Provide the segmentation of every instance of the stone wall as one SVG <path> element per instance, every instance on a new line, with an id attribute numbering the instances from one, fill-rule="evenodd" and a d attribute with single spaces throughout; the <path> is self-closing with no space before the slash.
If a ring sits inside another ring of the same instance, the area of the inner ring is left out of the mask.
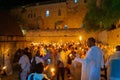
<path id="1" fill-rule="evenodd" d="M 103 31 L 98 34 L 98 40 L 104 43 L 105 44 L 107 44 L 113 47 L 117 46 L 115 45 L 120 45 L 120 28 L 116 28 L 116 29 L 108 31 Z"/>
<path id="2" fill-rule="evenodd" d="M 97 38 L 97 35 L 95 35 L 99 33 L 98 32 L 92 33 L 87 33 L 82 29 L 62 29 L 60 30 L 36 30 L 38 31 L 34 30 L 28 31 L 26 33 L 26 40 L 32 42 L 59 42 L 60 41 L 64 42 L 69 41 L 79 41 L 79 37 L 82 36 L 82 40 L 84 41 L 89 37 L 91 36 Z"/>
<path id="3" fill-rule="evenodd" d="M 120 28 L 118 28 L 107 32 L 108 36 L 107 38 L 108 44 L 114 46 L 114 47 L 119 44 L 120 46 Z"/>
<path id="4" fill-rule="evenodd" d="M 42 42 L 40 41 L 44 42 L 42 41 L 50 42 L 54 41 L 55 42 L 64 41 L 62 42 L 67 41 L 73 41 L 71 40 L 75 41 L 79 41 L 79 36 L 82 36 L 82 39 L 85 40 L 89 37 L 93 37 L 97 39 L 95 40 L 102 42 L 104 44 L 108 44 L 113 47 L 114 47 L 118 44 L 120 44 L 120 28 L 116 28 L 116 29 L 109 31 L 93 32 L 87 33 L 82 29 L 69 29 L 63 30 L 65 29 L 59 30 L 41 30 L 43 31 L 39 30 L 37 31 L 31 30 L 33 31 L 27 31 L 26 36 L 26 40 L 32 42 L 32 41 L 35 42 Z"/>
<path id="5" fill-rule="evenodd" d="M 13 56 L 17 50 L 18 49 L 20 48 L 23 49 L 25 48 L 28 42 L 24 40 L 26 39 L 23 37 L 7 36 L 0 36 L 0 69 L 2 67 L 5 61 L 3 60 L 6 60 L 6 56 L 8 56 L 9 54 L 10 58 L 10 62 L 14 61 L 13 60 Z"/>
<path id="6" fill-rule="evenodd" d="M 105 44 L 108 44 L 108 38 L 107 40 L 108 36 L 108 35 L 107 31 L 101 31 L 103 32 L 99 32 L 98 36 L 98 40 Z"/>

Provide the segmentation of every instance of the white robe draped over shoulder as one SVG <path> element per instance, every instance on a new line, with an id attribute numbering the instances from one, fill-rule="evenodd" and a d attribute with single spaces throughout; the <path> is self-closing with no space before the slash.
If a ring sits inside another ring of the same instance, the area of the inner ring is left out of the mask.
<path id="1" fill-rule="evenodd" d="M 77 61 L 82 63 L 82 71 L 81 80 L 100 80 L 100 73 L 101 67 L 102 69 L 104 65 L 103 61 L 104 63 L 102 51 L 99 47 L 95 46 L 92 46 L 88 52 L 87 51 L 86 57 L 87 58 L 83 59 L 76 57 L 74 61 Z"/>

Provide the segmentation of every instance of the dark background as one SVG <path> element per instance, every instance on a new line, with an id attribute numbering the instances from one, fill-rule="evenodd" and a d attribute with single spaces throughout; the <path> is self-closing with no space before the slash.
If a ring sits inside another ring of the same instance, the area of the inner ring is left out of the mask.
<path id="1" fill-rule="evenodd" d="M 0 11 L 3 11 L 8 10 L 17 6 L 28 4 L 39 2 L 41 3 L 45 2 L 49 2 L 48 1 L 52 3 L 53 2 L 57 2 L 55 1 L 60 2 L 65 1 L 67 0 L 0 0 Z"/>

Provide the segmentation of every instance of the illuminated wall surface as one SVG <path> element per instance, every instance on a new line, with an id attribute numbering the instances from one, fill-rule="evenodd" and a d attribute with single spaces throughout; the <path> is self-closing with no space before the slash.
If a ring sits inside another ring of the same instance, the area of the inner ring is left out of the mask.
<path id="1" fill-rule="evenodd" d="M 26 32 L 26 40 L 36 42 L 62 42 L 60 41 L 64 42 L 68 41 L 68 42 L 72 41 L 76 41 L 76 42 L 80 40 L 79 37 L 81 36 L 83 41 L 84 41 L 90 36 L 92 36 L 96 38 L 98 36 L 95 34 L 99 34 L 97 32 L 93 33 L 89 33 L 91 34 L 85 32 L 83 29 L 64 29 L 62 30 L 37 30 L 39 31 L 35 30 L 30 30 Z"/>
<path id="2" fill-rule="evenodd" d="M 33 6 L 26 5 L 21 7 L 15 8 L 11 10 L 11 15 L 17 18 L 18 20 L 21 24 L 22 25 L 26 28 L 29 29 L 63 29 L 66 24 L 67 26 L 67 28 L 80 28 L 82 26 L 82 22 L 87 10 L 85 4 L 87 4 L 83 1 L 85 0 L 79 0 L 77 3 L 77 0 L 74 3 L 74 0 L 66 0 L 66 2 L 54 3 L 49 4 L 39 5 L 39 3 L 35 3 L 37 4 Z"/>

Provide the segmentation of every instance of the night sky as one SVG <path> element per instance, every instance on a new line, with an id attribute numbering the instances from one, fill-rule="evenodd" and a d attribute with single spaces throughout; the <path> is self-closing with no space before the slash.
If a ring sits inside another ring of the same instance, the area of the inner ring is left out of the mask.
<path id="1" fill-rule="evenodd" d="M 0 0 L 0 11 L 8 10 L 17 6 L 22 5 L 33 3 L 40 2 L 51 1 L 55 1 L 53 0 Z"/>

